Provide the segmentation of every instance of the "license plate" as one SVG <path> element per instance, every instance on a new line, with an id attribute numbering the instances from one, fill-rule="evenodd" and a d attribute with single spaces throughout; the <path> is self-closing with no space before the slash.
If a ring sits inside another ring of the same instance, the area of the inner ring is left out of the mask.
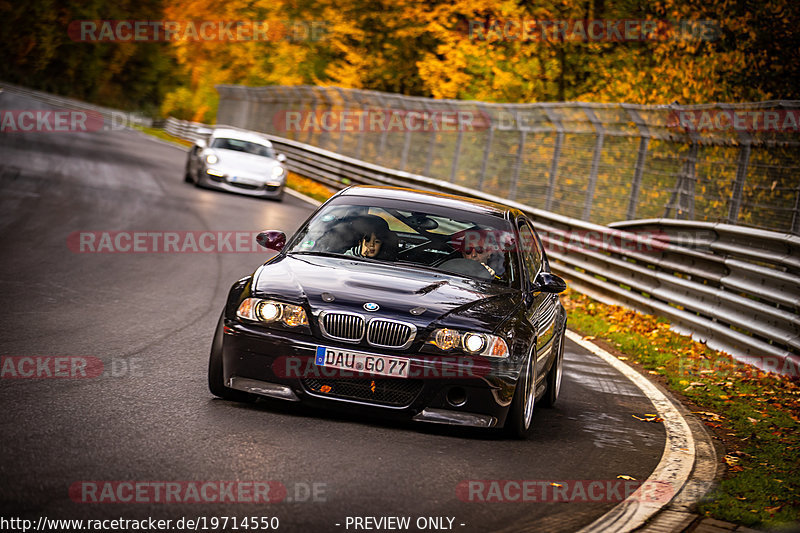
<path id="1" fill-rule="evenodd" d="M 254 180 L 246 178 L 235 176 L 231 176 L 228 180 L 232 183 L 239 183 L 247 185 L 259 185 L 257 184 L 259 183 Z"/>
<path id="2" fill-rule="evenodd" d="M 366 373 L 394 377 L 408 378 L 409 373 L 409 359 L 371 354 L 321 346 L 317 346 L 315 365 L 350 371 L 357 373 Z"/>

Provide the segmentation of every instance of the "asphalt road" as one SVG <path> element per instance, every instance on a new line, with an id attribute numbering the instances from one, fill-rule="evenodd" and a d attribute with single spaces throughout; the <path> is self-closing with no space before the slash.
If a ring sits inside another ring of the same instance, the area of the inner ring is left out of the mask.
<path id="1" fill-rule="evenodd" d="M 312 211 L 310 205 L 289 195 L 280 203 L 197 189 L 181 181 L 186 153 L 130 130 L 88 133 L 0 133 L 0 356 L 9 357 L 77 356 L 102 360 L 104 373 L 94 378 L 13 379 L 6 371 L 0 381 L 0 517 L 84 518 L 279 517 L 281 531 L 353 531 L 347 517 L 408 516 L 414 532 L 418 517 L 450 517 L 442 523 L 459 531 L 517 530 L 532 525 L 539 531 L 571 531 L 594 520 L 618 502 L 473 502 L 460 500 L 455 489 L 466 480 L 607 481 L 622 475 L 645 480 L 660 459 L 664 442 L 664 428 L 631 417 L 653 411 L 650 403 L 617 372 L 575 344 L 567 342 L 563 394 L 556 409 L 535 411 L 536 437 L 523 443 L 492 433 L 362 419 L 344 412 L 312 411 L 297 405 L 263 401 L 249 406 L 214 399 L 206 388 L 207 357 L 214 328 L 229 286 L 265 260 L 267 253 L 76 253 L 67 245 L 70 233 L 91 231 L 251 231 L 270 228 L 293 232 Z M 83 503 L 69 490 L 77 482 L 276 481 L 287 488 L 286 497 L 275 503 Z M 44 105 L 5 92 L 0 95 L 1 109 L 43 109 Z"/>

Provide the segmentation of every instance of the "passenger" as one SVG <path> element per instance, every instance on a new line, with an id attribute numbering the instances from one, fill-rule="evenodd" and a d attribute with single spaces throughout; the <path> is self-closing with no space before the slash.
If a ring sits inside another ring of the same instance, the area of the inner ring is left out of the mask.
<path id="1" fill-rule="evenodd" d="M 388 223 L 383 218 L 373 215 L 365 215 L 357 218 L 352 222 L 352 227 L 358 239 L 357 243 L 345 254 L 391 261 L 397 260 L 398 242 L 397 235 L 389 229 Z"/>

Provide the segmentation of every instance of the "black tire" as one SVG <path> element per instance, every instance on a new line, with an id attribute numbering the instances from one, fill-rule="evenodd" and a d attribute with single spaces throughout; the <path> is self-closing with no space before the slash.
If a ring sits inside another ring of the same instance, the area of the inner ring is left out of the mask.
<path id="1" fill-rule="evenodd" d="M 210 392 L 216 396 L 227 400 L 239 402 L 250 402 L 254 400 L 253 396 L 245 392 L 229 388 L 224 385 L 223 360 L 223 342 L 224 314 L 220 316 L 212 344 L 209 361 L 208 376 L 208 384 Z"/>
<path id="2" fill-rule="evenodd" d="M 184 175 L 184 182 L 189 183 L 193 183 L 194 181 L 191 176 L 188 161 L 187 163 Z"/>
<path id="3" fill-rule="evenodd" d="M 548 373 L 546 380 L 546 392 L 541 400 L 540 404 L 546 407 L 550 408 L 554 407 L 559 396 L 563 372 L 563 355 L 564 349 L 565 327 L 556 341 L 557 345 L 553 348 L 556 354 L 555 359 Z"/>
<path id="4" fill-rule="evenodd" d="M 535 358 L 532 349 L 526 359 L 525 367 L 521 372 L 504 428 L 511 436 L 524 440 L 528 438 L 532 435 L 533 425 L 532 420 L 535 403 Z"/>

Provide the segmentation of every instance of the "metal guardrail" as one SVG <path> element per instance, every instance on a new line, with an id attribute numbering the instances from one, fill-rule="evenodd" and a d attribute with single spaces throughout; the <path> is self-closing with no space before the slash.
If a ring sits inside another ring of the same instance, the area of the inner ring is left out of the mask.
<path id="1" fill-rule="evenodd" d="M 30 89 L 0 80 L 0 88 L 6 91 L 24 96 L 58 108 L 71 109 L 95 113 L 103 117 L 106 129 L 124 129 L 133 126 L 151 127 L 153 123 L 152 119 L 140 113 L 124 111 L 95 105 L 71 98 L 51 94 Z"/>
<path id="2" fill-rule="evenodd" d="M 738 359 L 767 370 L 800 376 L 800 237 L 738 226 L 666 219 L 652 219 L 617 223 L 610 226 L 594 224 L 521 204 L 451 183 L 376 165 L 296 141 L 262 133 L 278 151 L 287 154 L 287 167 L 294 172 L 340 189 L 352 184 L 406 186 L 491 200 L 518 208 L 532 217 L 547 249 L 552 268 L 568 280 L 573 288 L 605 302 L 668 318 L 677 330 L 692 334 L 712 347 L 726 351 Z M 197 130 L 184 134 L 185 138 L 198 137 Z M 183 124 L 184 129 L 210 126 Z M 173 121 L 173 131 L 179 131 Z"/>
<path id="3" fill-rule="evenodd" d="M 206 136 L 211 133 L 213 127 L 205 124 L 181 120 L 170 117 L 165 122 L 163 128 L 167 133 L 183 139 L 193 141 Z"/>
<path id="4" fill-rule="evenodd" d="M 797 122 L 800 115 L 800 101 L 773 101 L 732 104 L 668 105 L 569 102 L 501 103 L 416 97 L 369 90 L 314 86 L 263 86 L 219 85 L 218 122 L 287 138 L 389 168 L 424 175 L 600 225 L 619 220 L 659 217 L 731 223 L 800 235 L 800 137 Z"/>

